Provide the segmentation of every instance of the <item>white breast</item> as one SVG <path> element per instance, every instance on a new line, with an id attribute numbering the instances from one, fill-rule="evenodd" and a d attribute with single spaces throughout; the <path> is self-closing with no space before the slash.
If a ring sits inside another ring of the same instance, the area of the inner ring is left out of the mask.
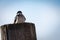
<path id="1" fill-rule="evenodd" d="M 16 23 L 21 23 L 25 22 L 25 18 L 23 16 L 19 16 L 19 18 L 17 15 L 17 19 Z"/>

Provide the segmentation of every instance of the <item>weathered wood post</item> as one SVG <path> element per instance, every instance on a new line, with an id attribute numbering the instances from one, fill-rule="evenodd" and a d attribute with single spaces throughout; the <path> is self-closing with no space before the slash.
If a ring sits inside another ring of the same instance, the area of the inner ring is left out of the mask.
<path id="1" fill-rule="evenodd" d="M 32 23 L 21 23 L 17 24 L 10 24 L 2 25 L 1 28 L 1 32 L 2 40 L 37 40 L 36 37 L 35 25 Z"/>

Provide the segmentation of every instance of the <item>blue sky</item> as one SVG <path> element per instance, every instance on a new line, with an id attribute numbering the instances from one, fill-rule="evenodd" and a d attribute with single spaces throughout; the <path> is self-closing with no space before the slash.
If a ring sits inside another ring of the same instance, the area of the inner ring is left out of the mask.
<path id="1" fill-rule="evenodd" d="M 50 1 L 52 0 L 48 1 L 42 0 L 43 1 L 39 0 L 17 0 L 13 1 L 15 0 L 11 1 L 13 0 L 7 0 L 3 1 L 5 0 L 0 0 L 0 25 L 9 24 L 11 23 L 12 24 L 14 20 L 14 18 L 16 14 L 17 11 L 21 10 L 25 16 L 26 18 L 26 22 L 30 22 L 35 23 L 36 29 L 37 39 L 40 40 L 60 40 L 60 1 L 54 0 L 56 1 Z"/>

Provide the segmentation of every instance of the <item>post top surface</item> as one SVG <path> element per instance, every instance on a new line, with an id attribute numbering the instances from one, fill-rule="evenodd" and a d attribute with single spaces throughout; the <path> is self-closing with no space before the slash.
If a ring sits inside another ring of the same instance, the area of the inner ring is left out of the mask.
<path id="1" fill-rule="evenodd" d="M 24 22 L 26 23 L 22 23 L 10 24 L 6 24 L 0 26 L 3 27 L 1 26 L 13 25 L 36 25 L 33 23 Z"/>

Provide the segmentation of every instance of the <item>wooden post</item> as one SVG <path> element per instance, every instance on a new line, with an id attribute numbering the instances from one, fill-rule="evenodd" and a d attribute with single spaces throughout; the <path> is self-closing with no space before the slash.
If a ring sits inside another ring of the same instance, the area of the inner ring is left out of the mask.
<path id="1" fill-rule="evenodd" d="M 2 40 L 37 40 L 36 37 L 35 25 L 32 23 L 21 23 L 17 24 L 12 24 L 2 25 L 1 28 L 1 32 Z"/>

